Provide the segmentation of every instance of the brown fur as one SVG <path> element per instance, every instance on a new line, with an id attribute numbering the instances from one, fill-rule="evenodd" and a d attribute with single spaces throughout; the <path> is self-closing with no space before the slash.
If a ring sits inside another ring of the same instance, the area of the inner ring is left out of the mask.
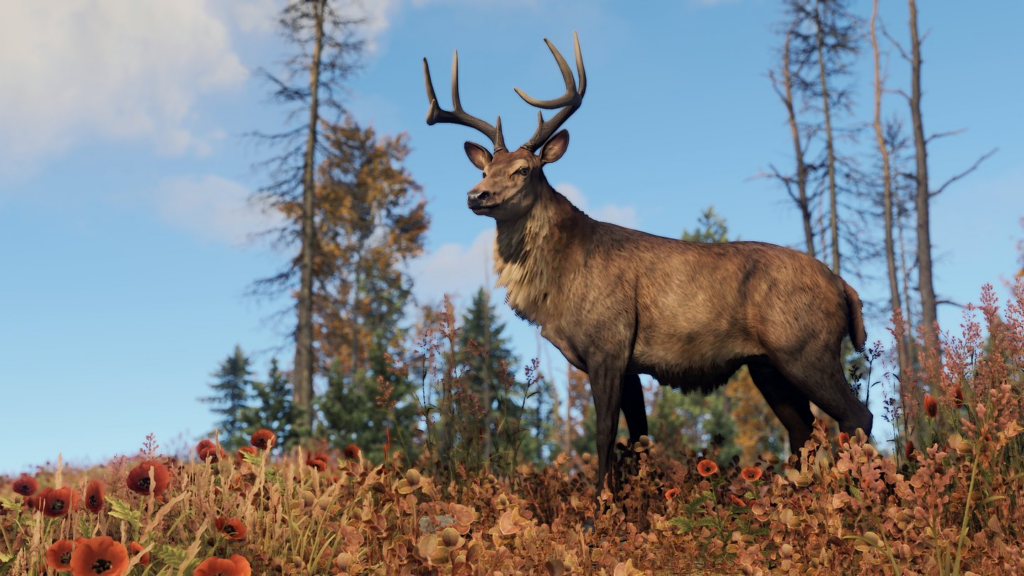
<path id="1" fill-rule="evenodd" d="M 564 130 L 549 140 L 538 156 L 526 150 L 489 152 L 469 142 L 466 147 L 471 161 L 486 173 L 484 179 L 469 192 L 469 205 L 477 213 L 493 217 L 498 222 L 494 256 L 499 285 L 506 288 L 508 303 L 519 316 L 542 327 L 542 333 L 573 365 L 589 374 L 597 412 L 599 477 L 603 482 L 610 463 L 620 407 L 625 413 L 633 439 L 647 431 L 638 374 L 651 374 L 661 383 L 685 390 L 714 390 L 744 363 L 749 366 L 756 385 L 788 430 L 794 452 L 810 435 L 812 419 L 808 403 L 812 401 L 838 421 L 842 430 L 852 433 L 859 427 L 870 433 L 872 416 L 852 392 L 843 374 L 839 347 L 847 334 L 859 350 L 866 340 L 858 293 L 819 261 L 789 248 L 760 242 L 694 243 L 662 237 L 590 219 L 548 184 L 541 167 L 558 159 L 568 146 L 568 134 Z"/>

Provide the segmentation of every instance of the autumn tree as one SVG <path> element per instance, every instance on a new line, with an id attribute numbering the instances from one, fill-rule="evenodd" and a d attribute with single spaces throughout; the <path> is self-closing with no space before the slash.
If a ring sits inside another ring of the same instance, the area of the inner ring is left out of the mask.
<path id="1" fill-rule="evenodd" d="M 278 152 L 260 164 L 260 168 L 267 171 L 270 181 L 257 192 L 255 199 L 266 210 L 277 211 L 298 209 L 297 217 L 289 218 L 284 226 L 269 232 L 279 247 L 296 251 L 286 270 L 256 282 L 255 292 L 267 295 L 293 293 L 297 316 L 293 337 L 295 345 L 293 378 L 297 433 L 304 436 L 312 433 L 314 418 L 315 339 L 314 334 L 314 261 L 320 248 L 316 234 L 316 169 L 326 152 L 326 144 L 320 131 L 321 125 L 339 121 L 344 111 L 341 101 L 345 82 L 356 68 L 364 43 L 354 35 L 359 21 L 346 17 L 332 0 L 303 0 L 287 3 L 280 14 L 279 25 L 284 39 L 294 47 L 295 55 L 285 62 L 283 73 L 279 75 L 261 69 L 260 74 L 273 86 L 271 98 L 289 108 L 288 122 L 303 118 L 280 133 L 255 133 L 258 139 L 274 147 Z"/>
<path id="2" fill-rule="evenodd" d="M 403 324 L 404 311 L 411 298 L 412 282 L 405 265 L 422 251 L 429 220 L 420 188 L 402 164 L 409 151 L 407 136 L 382 136 L 348 118 L 340 125 L 325 125 L 326 156 L 319 169 L 315 226 L 320 249 L 314 262 L 314 318 L 317 367 L 328 374 L 328 385 L 321 402 L 326 434 L 339 447 L 354 441 L 369 455 L 382 451 L 389 427 L 411 428 L 416 412 L 412 398 L 415 388 L 405 372 L 393 368 L 404 361 L 409 328 Z"/>

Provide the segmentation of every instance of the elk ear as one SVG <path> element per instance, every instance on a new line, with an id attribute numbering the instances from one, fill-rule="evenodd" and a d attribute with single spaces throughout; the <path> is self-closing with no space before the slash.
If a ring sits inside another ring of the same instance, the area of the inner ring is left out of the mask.
<path id="1" fill-rule="evenodd" d="M 541 152 L 541 162 L 545 164 L 554 162 L 561 158 L 567 149 L 569 140 L 569 134 L 567 130 L 561 130 L 545 143 Z"/>
<path id="2" fill-rule="evenodd" d="M 467 141 L 464 145 L 465 152 L 474 166 L 481 170 L 485 170 L 492 160 L 492 156 L 491 153 L 481 146 L 472 142 Z"/>

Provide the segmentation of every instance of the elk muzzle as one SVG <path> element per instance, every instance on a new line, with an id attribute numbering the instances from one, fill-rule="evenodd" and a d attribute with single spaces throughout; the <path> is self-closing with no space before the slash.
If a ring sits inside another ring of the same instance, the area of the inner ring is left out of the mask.
<path id="1" fill-rule="evenodd" d="M 476 213 L 480 214 L 493 207 L 497 204 L 493 201 L 494 196 L 490 191 L 474 188 L 469 191 L 467 195 L 467 206 Z"/>

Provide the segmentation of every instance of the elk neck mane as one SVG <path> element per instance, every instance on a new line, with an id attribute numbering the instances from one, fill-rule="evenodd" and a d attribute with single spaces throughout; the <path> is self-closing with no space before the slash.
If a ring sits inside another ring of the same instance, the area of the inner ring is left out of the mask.
<path id="1" fill-rule="evenodd" d="M 543 322 L 548 295 L 559 292 L 563 271 L 571 257 L 574 231 L 590 219 L 544 180 L 532 209 L 525 215 L 515 220 L 498 222 L 494 250 L 494 270 L 497 275 L 497 285 L 506 288 L 506 300 L 518 316 L 536 324 Z"/>

